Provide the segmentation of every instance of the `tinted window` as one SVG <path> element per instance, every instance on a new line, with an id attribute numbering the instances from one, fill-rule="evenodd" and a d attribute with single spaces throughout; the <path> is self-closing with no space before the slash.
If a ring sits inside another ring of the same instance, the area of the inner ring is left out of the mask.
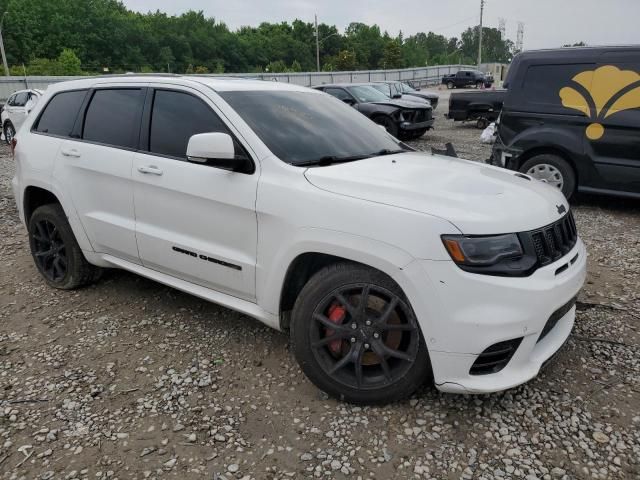
<path id="1" fill-rule="evenodd" d="M 191 95 L 181 92 L 158 90 L 155 94 L 151 121 L 149 150 L 154 153 L 185 158 L 188 142 L 191 136 L 201 133 L 214 132 L 228 133 L 226 127 L 217 115 L 201 100 Z"/>
<path id="2" fill-rule="evenodd" d="M 7 103 L 9 106 L 13 106 L 14 105 L 15 95 L 11 95 L 13 96 L 10 96 L 7 102 Z"/>
<path id="3" fill-rule="evenodd" d="M 45 107 L 35 127 L 35 131 L 43 133 L 47 133 L 55 135 L 66 136 L 70 135 L 80 108 L 86 94 L 86 90 L 78 90 L 59 93 L 54 96 Z"/>
<path id="4" fill-rule="evenodd" d="M 139 128 L 143 97 L 140 89 L 106 89 L 104 90 L 96 90 L 86 113 L 83 134 L 83 139 L 90 141 L 127 148 L 137 147 Z"/>
<path id="5" fill-rule="evenodd" d="M 277 91 L 228 91 L 220 94 L 247 123 L 273 153 L 285 162 L 296 164 L 317 160 L 326 156 L 344 157 L 374 154 L 384 149 L 395 150 L 399 149 L 399 144 L 378 126 L 356 110 L 327 96 L 311 92 Z M 380 95 L 385 96 L 370 87 L 366 87 Z"/>
<path id="6" fill-rule="evenodd" d="M 341 100 L 348 99 L 352 99 L 351 95 L 348 94 L 344 89 L 340 88 L 326 88 L 324 91 L 329 94 Z"/>
<path id="7" fill-rule="evenodd" d="M 567 113 L 578 114 L 575 110 L 563 109 L 560 96 L 560 90 L 565 87 L 576 86 L 572 80 L 576 75 L 584 71 L 593 70 L 595 66 L 591 64 L 552 64 L 550 65 L 533 65 L 528 68 L 524 80 L 523 87 L 525 91 L 526 102 L 532 105 L 543 105 L 551 107 L 553 109 L 566 110 L 562 113 Z"/>
<path id="8" fill-rule="evenodd" d="M 14 100 L 14 106 L 24 106 L 28 100 L 29 92 L 22 92 L 17 94 Z"/>

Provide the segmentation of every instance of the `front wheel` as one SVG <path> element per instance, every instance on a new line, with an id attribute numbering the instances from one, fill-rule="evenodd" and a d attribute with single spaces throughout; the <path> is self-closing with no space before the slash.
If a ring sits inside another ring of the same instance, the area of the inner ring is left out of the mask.
<path id="1" fill-rule="evenodd" d="M 58 204 L 49 204 L 36 208 L 29 221 L 28 232 L 31 252 L 37 268 L 47 283 L 54 288 L 69 290 L 93 282 L 99 278 L 101 269 L 88 263 L 83 254 L 75 238 L 62 207 Z"/>
<path id="2" fill-rule="evenodd" d="M 12 141 L 12 140 L 15 136 L 15 129 L 13 125 L 10 121 L 7 121 L 4 126 L 3 129 L 4 136 L 5 138 L 5 142 L 10 145 Z"/>
<path id="3" fill-rule="evenodd" d="M 291 325 L 291 338 L 294 353 L 304 373 L 320 389 L 332 396 L 355 404 L 378 404 L 391 402 L 410 396 L 430 374 L 430 364 L 427 349 L 415 315 L 405 296 L 395 282 L 381 272 L 358 264 L 342 263 L 327 267 L 315 274 L 303 289 L 294 306 Z"/>
<path id="4" fill-rule="evenodd" d="M 388 133 L 397 138 L 398 137 L 399 129 L 397 124 L 391 117 L 384 115 L 379 115 L 373 118 L 375 123 L 384 127 Z"/>
<path id="5" fill-rule="evenodd" d="M 551 154 L 541 154 L 533 157 L 526 161 L 521 167 L 520 172 L 525 173 L 533 178 L 548 184 L 562 191 L 567 199 L 571 198 L 575 190 L 576 184 L 576 177 L 573 169 L 566 160 L 559 156 Z"/>
<path id="6" fill-rule="evenodd" d="M 447 84 L 447 88 L 449 89 L 453 89 L 454 87 L 454 83 L 452 82 L 448 82 Z"/>

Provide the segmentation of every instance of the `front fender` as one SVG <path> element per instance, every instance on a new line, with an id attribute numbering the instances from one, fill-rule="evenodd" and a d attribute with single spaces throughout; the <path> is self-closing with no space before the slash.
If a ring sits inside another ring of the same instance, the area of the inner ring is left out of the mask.
<path id="1" fill-rule="evenodd" d="M 415 260 L 409 253 L 395 246 L 363 236 L 321 228 L 304 227 L 297 230 L 286 248 L 280 249 L 270 261 L 270 268 L 264 268 L 261 264 L 257 270 L 257 299 L 260 306 L 271 313 L 278 314 L 280 310 L 280 302 L 282 290 L 287 272 L 290 266 L 298 256 L 307 253 L 319 253 L 343 258 L 352 261 L 361 263 L 377 269 L 388 275 L 398 283 L 403 290 L 407 287 L 402 270 L 407 265 Z"/>

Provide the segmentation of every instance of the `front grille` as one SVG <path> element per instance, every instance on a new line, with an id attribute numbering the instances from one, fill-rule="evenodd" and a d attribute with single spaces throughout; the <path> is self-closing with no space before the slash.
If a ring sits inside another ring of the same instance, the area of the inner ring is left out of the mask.
<path id="1" fill-rule="evenodd" d="M 566 315 L 576 303 L 577 299 L 577 295 L 568 302 L 557 310 L 550 316 L 543 329 L 537 341 L 540 342 L 543 338 L 547 336 L 556 325 L 560 319 Z"/>
<path id="2" fill-rule="evenodd" d="M 568 212 L 565 216 L 556 222 L 541 229 L 523 233 L 524 236 L 528 236 L 533 244 L 538 261 L 540 267 L 545 266 L 555 261 L 565 255 L 575 246 L 578 237 L 575 222 L 572 213 Z"/>
<path id="3" fill-rule="evenodd" d="M 470 369 L 469 375 L 483 375 L 496 373 L 500 371 L 506 366 L 513 356 L 520 344 L 523 337 L 500 342 L 492 345 L 486 349 L 479 355 Z"/>

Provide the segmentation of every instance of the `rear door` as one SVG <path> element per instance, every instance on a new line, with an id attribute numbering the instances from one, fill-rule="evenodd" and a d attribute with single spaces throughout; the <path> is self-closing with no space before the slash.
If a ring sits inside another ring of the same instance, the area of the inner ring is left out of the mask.
<path id="1" fill-rule="evenodd" d="M 97 88 L 88 92 L 71 137 L 63 141 L 57 156 L 54 174 L 60 184 L 64 185 L 63 191 L 69 192 L 79 217 L 95 251 L 115 256 L 136 263 L 140 263 L 135 236 L 135 222 L 133 206 L 133 189 L 131 172 L 134 155 L 138 145 L 141 118 L 146 89 L 139 86 L 120 86 L 114 85 Z"/>
<path id="2" fill-rule="evenodd" d="M 600 138 L 585 138 L 585 149 L 591 157 L 600 176 L 605 183 L 601 187 L 635 193 L 640 193 L 640 50 L 623 52 L 606 52 L 602 54 L 591 88 L 593 94 L 597 96 L 599 91 L 607 92 L 606 101 L 596 120 L 603 128 Z"/>
<path id="3" fill-rule="evenodd" d="M 248 300 L 254 300 L 257 239 L 257 221 L 255 209 L 258 173 L 248 174 L 228 171 L 208 165 L 188 162 L 186 156 L 187 143 L 192 135 L 208 132 L 221 132 L 231 134 L 236 143 L 236 155 L 249 155 L 237 139 L 237 132 L 226 125 L 220 112 L 211 100 L 193 88 L 170 85 L 150 91 L 146 102 L 140 152 L 135 155 L 133 173 L 135 190 L 136 233 L 140 257 L 144 266 L 196 284 Z"/>

